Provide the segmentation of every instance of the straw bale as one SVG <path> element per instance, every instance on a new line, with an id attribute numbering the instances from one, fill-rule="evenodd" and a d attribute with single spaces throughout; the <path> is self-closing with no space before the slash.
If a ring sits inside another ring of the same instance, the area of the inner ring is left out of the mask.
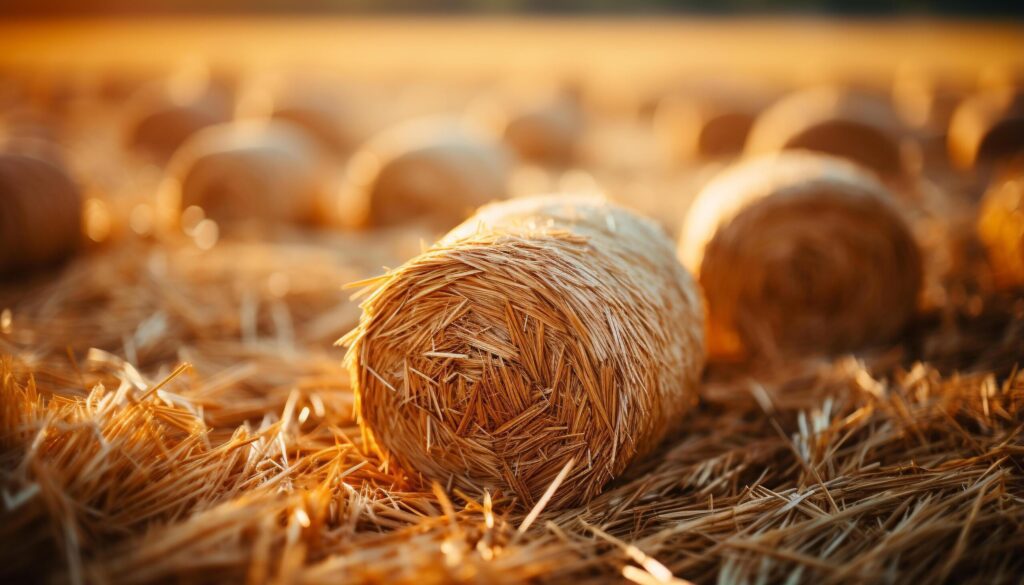
<path id="1" fill-rule="evenodd" d="M 1024 150 L 1024 93 L 1015 89 L 997 89 L 978 93 L 964 100 L 956 109 L 951 120 L 947 142 L 951 161 L 958 167 L 969 168 L 1021 154 Z"/>
<path id="2" fill-rule="evenodd" d="M 345 338 L 361 421 L 379 446 L 406 468 L 474 493 L 485 487 L 517 495 L 524 504 L 533 505 L 568 466 L 574 469 L 548 505 L 557 507 L 590 499 L 633 460 L 649 452 L 692 404 L 704 355 L 700 301 L 692 279 L 673 256 L 671 243 L 654 224 L 597 198 L 547 196 L 515 200 L 484 207 L 429 250 L 375 281 L 358 328 Z"/>
<path id="3" fill-rule="evenodd" d="M 506 197 L 511 160 L 501 146 L 475 134 L 454 121 L 442 119 L 424 119 L 405 123 L 386 131 L 366 144 L 351 160 L 346 185 L 348 199 L 365 215 L 361 223 L 374 226 L 388 226 L 417 221 L 428 223 L 442 230 L 449 229 L 466 218 L 480 205 Z"/>
<path id="4" fill-rule="evenodd" d="M 757 120 L 750 132 L 746 152 L 752 155 L 776 152 L 786 149 L 806 149 L 849 159 L 883 176 L 895 177 L 904 172 L 900 143 L 902 125 L 898 117 L 886 103 L 873 96 L 830 86 L 802 89 L 783 98 L 767 109 Z"/>
<path id="5" fill-rule="evenodd" d="M 725 170 L 700 192 L 687 215 L 678 246 L 682 260 L 698 277 L 707 300 L 710 352 L 723 357 L 748 353 L 770 358 L 776 354 L 847 350 L 895 338 L 913 314 L 922 280 L 922 258 L 911 232 L 887 189 L 868 172 L 837 158 L 817 154 L 792 152 L 747 160 Z"/>
<path id="6" fill-rule="evenodd" d="M 65 258 L 73 253 L 80 243 L 82 203 L 79 191 L 66 170 L 53 161 L 26 155 L 8 152 L 0 154 L 0 274 L 16 272 L 52 263 Z"/>
<path id="7" fill-rule="evenodd" d="M 323 188 L 316 145 L 299 130 L 286 123 L 252 121 L 212 126 L 199 131 L 187 139 L 168 164 L 168 177 L 164 203 L 179 211 L 194 205 L 203 209 L 206 215 L 219 222 L 233 222 L 256 219 L 264 222 L 299 223 L 313 220 L 320 206 Z"/>

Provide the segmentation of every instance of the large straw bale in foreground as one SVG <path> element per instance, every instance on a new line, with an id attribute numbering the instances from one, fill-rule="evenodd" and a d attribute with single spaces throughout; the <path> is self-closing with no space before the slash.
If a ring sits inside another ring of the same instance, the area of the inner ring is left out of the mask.
<path id="1" fill-rule="evenodd" d="M 593 197 L 536 197 L 489 205 L 444 237 L 437 245 L 376 281 L 373 294 L 364 303 L 360 324 L 345 340 L 362 423 L 381 448 L 411 471 L 479 493 L 484 487 L 518 494 L 527 505 L 536 501 L 571 459 L 576 464 L 550 505 L 587 501 L 637 457 L 651 450 L 692 402 L 704 355 L 700 300 L 692 278 L 674 257 L 671 243 L 652 222 Z"/>
<path id="2" fill-rule="evenodd" d="M 922 279 L 922 259 L 912 233 L 892 201 L 893 197 L 871 174 L 842 160 L 827 156 L 794 152 L 751 159 L 724 171 L 699 194 L 686 218 L 679 246 L 680 258 L 699 278 L 709 306 L 709 349 L 715 355 L 772 354 L 777 352 L 840 351 L 893 338 L 913 313 Z"/>

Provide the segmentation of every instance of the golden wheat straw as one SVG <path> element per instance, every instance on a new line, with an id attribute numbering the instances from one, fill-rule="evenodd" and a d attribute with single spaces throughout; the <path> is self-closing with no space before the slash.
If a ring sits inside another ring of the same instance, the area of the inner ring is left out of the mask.
<path id="1" fill-rule="evenodd" d="M 694 386 L 703 362 L 701 310 L 694 283 L 672 254 L 670 243 L 654 224 L 596 198 L 547 196 L 486 206 L 429 250 L 386 275 L 363 304 L 360 325 L 346 339 L 361 419 L 378 444 L 405 467 L 471 491 L 487 487 L 517 494 L 527 506 L 537 501 L 570 459 L 577 460 L 577 469 L 550 501 L 554 507 L 589 499 L 635 458 L 649 452 L 694 400 Z"/>

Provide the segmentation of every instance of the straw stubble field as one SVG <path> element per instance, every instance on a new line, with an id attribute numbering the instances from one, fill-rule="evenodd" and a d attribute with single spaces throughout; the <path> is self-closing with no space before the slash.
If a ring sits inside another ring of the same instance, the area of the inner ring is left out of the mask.
<path id="1" fill-rule="evenodd" d="M 353 390 L 336 341 L 358 324 L 360 312 L 349 285 L 398 266 L 437 237 L 425 225 L 356 232 L 279 228 L 256 234 L 212 235 L 193 224 L 186 232 L 157 237 L 118 203 L 152 196 L 151 169 L 142 168 L 125 181 L 124 192 L 85 209 L 90 249 L 58 270 L 5 281 L 0 289 L 0 451 L 0 576 L 11 582 L 410 582 L 722 582 L 1017 582 L 1024 565 L 1024 376 L 1016 367 L 1024 346 L 1024 302 L 1018 293 L 993 291 L 991 273 L 963 218 L 949 214 L 938 228 L 944 241 L 967 242 L 930 289 L 933 299 L 897 342 L 851 356 L 794 358 L 769 366 L 713 362 L 705 371 L 698 404 L 681 415 L 668 439 L 586 503 L 559 508 L 546 503 L 568 501 L 566 476 L 585 473 L 583 461 L 560 468 L 538 501 L 525 502 L 512 494 L 433 482 L 379 454 L 355 420 Z M 584 170 L 552 175 L 533 169 L 519 175 L 523 190 L 601 185 L 611 197 L 639 207 L 676 232 L 687 204 L 716 165 L 679 170 L 641 159 L 655 149 L 611 113 L 590 132 L 595 145 Z M 979 56 L 1005 55 L 1006 41 L 995 34 Z M 103 154 L 103 137 L 77 135 L 85 144 Z M 416 94 L 434 101 L 435 88 Z M 529 34 L 549 35 L 546 24 Z"/>

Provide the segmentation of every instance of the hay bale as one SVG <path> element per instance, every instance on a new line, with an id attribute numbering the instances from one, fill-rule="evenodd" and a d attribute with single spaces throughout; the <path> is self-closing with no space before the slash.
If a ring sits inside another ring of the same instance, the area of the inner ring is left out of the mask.
<path id="1" fill-rule="evenodd" d="M 982 202 L 978 222 L 978 235 L 985 247 L 992 267 L 993 276 L 997 286 L 1004 288 L 1024 286 L 1024 157 L 1004 170 L 992 183 L 986 191 Z"/>
<path id="2" fill-rule="evenodd" d="M 948 137 L 949 157 L 958 168 L 971 168 L 1024 153 L 1024 94 L 1009 88 L 978 93 L 964 100 L 955 111 L 951 120 Z"/>
<path id="3" fill-rule="evenodd" d="M 362 220 L 353 223 L 377 226 L 388 226 L 415 221 L 423 221 L 441 230 L 447 230 L 466 218 L 478 207 L 493 200 L 506 198 L 511 162 L 507 153 L 501 145 L 477 136 L 455 123 L 444 120 L 421 120 L 401 125 L 378 136 L 357 153 L 350 162 L 345 191 L 352 205 L 350 213 L 361 214 Z"/>
<path id="4" fill-rule="evenodd" d="M 659 101 L 653 115 L 654 130 L 672 159 L 684 161 L 700 158 L 709 158 L 735 155 L 742 152 L 751 129 L 757 117 L 775 98 L 775 93 L 757 84 L 737 81 L 720 81 L 701 84 L 668 95 Z"/>
<path id="5" fill-rule="evenodd" d="M 276 100 L 271 114 L 273 118 L 291 123 L 300 128 L 316 141 L 326 152 L 337 155 L 350 153 L 360 140 L 361 133 L 352 115 L 343 105 L 337 97 L 327 93 L 314 91 L 299 93 L 289 93 L 281 96 Z"/>
<path id="6" fill-rule="evenodd" d="M 220 124 L 200 131 L 186 141 L 169 163 L 164 205 L 178 211 L 194 206 L 202 208 L 208 217 L 223 223 L 253 220 L 275 223 L 299 223 L 313 219 L 319 205 L 321 188 L 316 147 L 302 132 L 288 124 L 268 122 Z"/>
<path id="7" fill-rule="evenodd" d="M 576 466 L 550 502 L 555 506 L 587 501 L 634 459 L 650 451 L 693 402 L 704 355 L 700 300 L 693 280 L 673 255 L 671 243 L 653 223 L 594 197 L 548 197 L 519 199 L 485 207 L 427 251 L 379 279 L 371 296 L 363 304 L 360 325 L 345 338 L 360 420 L 375 442 L 406 468 L 477 493 L 485 487 L 519 495 L 521 503 L 533 504 L 572 458 Z"/>
<path id="8" fill-rule="evenodd" d="M 56 262 L 72 254 L 79 244 L 81 237 L 81 195 L 66 170 L 52 161 L 14 153 L 0 153 L 0 274 L 10 274 Z"/>
<path id="9" fill-rule="evenodd" d="M 868 172 L 839 159 L 810 153 L 785 153 L 756 158 L 731 167 L 710 182 L 696 198 L 686 218 L 679 246 L 681 260 L 698 276 L 706 297 L 709 316 L 709 348 L 716 357 L 752 354 L 764 356 L 812 351 L 841 351 L 893 338 L 913 314 L 922 279 L 922 259 L 910 230 L 892 201 L 891 193 Z"/>
<path id="10" fill-rule="evenodd" d="M 913 128 L 944 134 L 955 109 L 964 96 L 966 89 L 964 82 L 951 76 L 914 66 L 904 66 L 899 68 L 894 77 L 891 95 L 894 108 L 904 123 Z"/>
<path id="11" fill-rule="evenodd" d="M 164 83 L 142 87 L 131 98 L 126 107 L 127 112 L 124 121 L 124 143 L 131 150 L 161 162 L 166 161 L 192 135 L 204 128 L 229 121 L 233 114 L 233 105 L 230 95 L 213 87 L 189 87 L 184 89 Z"/>
<path id="12" fill-rule="evenodd" d="M 578 103 L 569 97 L 562 97 L 530 105 L 508 113 L 502 132 L 503 140 L 522 158 L 529 161 L 551 166 L 567 166 L 573 163 L 577 158 L 584 131 L 584 117 Z"/>
<path id="13" fill-rule="evenodd" d="M 882 176 L 898 176 L 904 171 L 900 145 L 901 122 L 888 105 L 881 100 L 869 95 L 851 92 L 835 87 L 816 87 L 796 92 L 780 100 L 764 112 L 751 130 L 746 150 L 750 155 L 765 154 L 790 149 L 805 149 L 848 159 L 872 170 Z"/>

